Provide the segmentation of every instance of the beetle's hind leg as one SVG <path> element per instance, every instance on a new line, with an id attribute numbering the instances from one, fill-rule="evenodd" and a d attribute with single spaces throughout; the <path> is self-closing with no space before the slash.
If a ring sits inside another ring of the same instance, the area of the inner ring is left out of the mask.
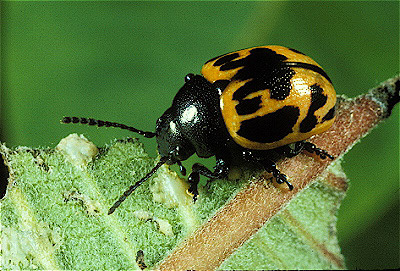
<path id="1" fill-rule="evenodd" d="M 274 149 L 275 152 L 286 157 L 290 158 L 295 156 L 299 154 L 304 148 L 305 141 L 300 141 L 279 147 Z"/>
<path id="2" fill-rule="evenodd" d="M 198 184 L 200 180 L 200 175 L 202 175 L 211 179 L 219 179 L 227 176 L 229 169 L 229 167 L 227 163 L 222 159 L 217 159 L 216 164 L 215 168 L 214 166 L 214 171 L 209 170 L 207 167 L 199 163 L 195 163 L 192 167 L 192 171 L 188 178 L 188 181 L 190 186 L 188 190 L 188 194 L 192 195 L 194 203 L 196 201 L 199 194 L 198 191 Z"/>
<path id="3" fill-rule="evenodd" d="M 314 144 L 306 141 L 301 141 L 293 143 L 274 149 L 275 152 L 279 153 L 279 154 L 289 158 L 293 157 L 297 155 L 302 151 L 305 150 L 310 153 L 314 153 L 320 157 L 322 159 L 330 158 L 333 161 L 334 157 L 324 150 L 319 148 Z"/>
<path id="4" fill-rule="evenodd" d="M 333 156 L 326 151 L 317 147 L 315 144 L 308 142 L 304 141 L 303 146 L 304 149 L 310 153 L 314 153 L 320 157 L 322 159 L 326 159 L 327 157 L 332 160 L 334 160 L 334 156 Z"/>

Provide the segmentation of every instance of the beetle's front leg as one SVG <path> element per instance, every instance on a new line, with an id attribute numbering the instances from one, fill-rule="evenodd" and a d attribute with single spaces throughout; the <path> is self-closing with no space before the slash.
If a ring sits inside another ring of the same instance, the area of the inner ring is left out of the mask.
<path id="1" fill-rule="evenodd" d="M 193 202 L 196 202 L 198 195 L 198 184 L 200 180 L 200 176 L 198 172 L 196 172 L 192 171 L 188 178 L 189 187 L 187 192 L 192 196 L 193 200 Z"/>
<path id="2" fill-rule="evenodd" d="M 190 186 L 188 190 L 188 193 L 192 195 L 194 203 L 196 201 L 199 193 L 198 192 L 198 184 L 200 180 L 200 175 L 202 175 L 211 179 L 219 179 L 227 176 L 229 169 L 228 164 L 222 159 L 217 159 L 216 165 L 213 172 L 203 165 L 199 163 L 195 163 L 192 167 L 192 171 L 188 178 L 188 181 Z"/>

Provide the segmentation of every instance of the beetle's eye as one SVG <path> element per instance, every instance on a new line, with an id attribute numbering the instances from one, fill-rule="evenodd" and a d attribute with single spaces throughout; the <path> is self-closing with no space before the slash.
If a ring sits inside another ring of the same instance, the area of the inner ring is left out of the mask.
<path id="1" fill-rule="evenodd" d="M 185 82 L 187 82 L 191 80 L 193 78 L 194 74 L 192 73 L 190 73 L 186 75 L 185 78 Z"/>

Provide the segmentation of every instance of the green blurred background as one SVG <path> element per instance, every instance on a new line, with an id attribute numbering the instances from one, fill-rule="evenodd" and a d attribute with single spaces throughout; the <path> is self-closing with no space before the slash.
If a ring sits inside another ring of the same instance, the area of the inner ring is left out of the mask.
<path id="1" fill-rule="evenodd" d="M 277 44 L 295 48 L 309 55 L 323 66 L 333 81 L 337 92 L 351 97 L 359 95 L 399 72 L 399 5 L 398 1 L 386 2 L 223 2 L 1 2 L 1 140 L 12 146 L 54 147 L 60 139 L 73 132 L 83 133 L 98 145 L 109 143 L 113 138 L 121 138 L 132 135 L 125 131 L 80 126 L 62 125 L 58 121 L 64 116 L 84 116 L 119 122 L 152 131 L 156 120 L 171 103 L 175 93 L 183 84 L 184 74 L 191 72 L 198 73 L 203 63 L 212 57 L 238 49 L 260 45 Z M 339 212 L 338 227 L 339 240 L 349 269 L 399 268 L 399 105 L 391 118 L 384 122 L 346 155 L 343 166 L 350 180 L 350 187 Z M 156 155 L 155 140 L 142 140 L 151 155 Z"/>

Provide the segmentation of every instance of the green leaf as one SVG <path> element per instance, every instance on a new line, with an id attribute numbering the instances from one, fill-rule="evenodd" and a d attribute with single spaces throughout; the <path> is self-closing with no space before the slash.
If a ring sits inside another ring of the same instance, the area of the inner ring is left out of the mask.
<path id="1" fill-rule="evenodd" d="M 244 182 L 221 180 L 213 182 L 207 191 L 203 191 L 198 203 L 193 204 L 190 196 L 186 194 L 187 183 L 164 166 L 153 179 L 144 184 L 111 215 L 107 215 L 108 209 L 123 191 L 152 167 L 156 161 L 148 157 L 138 140 L 117 141 L 101 149 L 96 157 L 97 150 L 92 143 L 74 134 L 62 140 L 63 150 L 18 148 L 12 151 L 2 144 L 1 151 L 10 170 L 10 182 L 5 198 L 1 201 L 2 213 L 2 269 L 117 269 L 139 268 L 135 261 L 137 252 L 143 249 L 146 266 L 153 266 L 164 259 L 168 253 L 197 228 L 209 219 L 228 198 L 233 196 Z M 336 206 L 344 194 L 319 182 L 307 189 L 292 202 L 287 209 L 273 219 L 247 243 L 223 263 L 222 268 L 294 268 L 300 261 L 304 267 L 327 268 L 336 267 L 319 251 L 315 252 L 316 242 L 333 243 L 329 249 L 341 259 L 335 236 L 331 231 L 334 226 Z M 301 228 L 297 225 L 291 225 L 295 216 L 299 224 L 308 220 L 308 215 L 321 220 L 313 222 L 316 227 L 324 229 L 317 232 L 313 229 Z M 320 203 L 303 213 L 304 207 L 309 205 L 317 198 Z M 280 241 L 271 243 L 267 240 Z"/>

